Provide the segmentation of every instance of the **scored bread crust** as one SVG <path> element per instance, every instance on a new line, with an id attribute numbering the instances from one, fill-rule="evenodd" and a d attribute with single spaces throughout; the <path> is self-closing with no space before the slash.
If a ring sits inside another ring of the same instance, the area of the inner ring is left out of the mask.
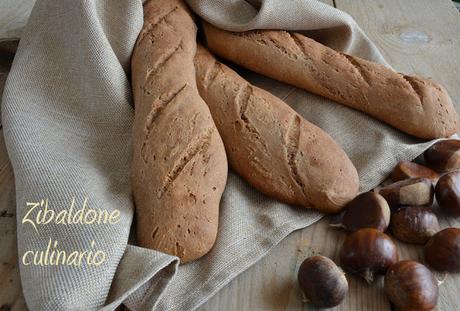
<path id="1" fill-rule="evenodd" d="M 132 58 L 132 82 L 135 106 L 135 116 L 133 128 L 133 155 L 132 178 L 133 195 L 136 207 L 137 237 L 140 246 L 153 249 L 180 257 L 182 263 L 199 258 L 211 249 L 216 239 L 218 224 L 219 204 L 227 179 L 227 163 L 224 146 L 210 114 L 208 107 L 198 94 L 195 78 L 194 57 L 196 49 L 196 28 L 190 12 L 182 1 L 174 0 L 156 0 L 144 3 L 144 25 L 135 45 Z"/>
<path id="2" fill-rule="evenodd" d="M 326 213 L 334 213 L 340 211 L 346 203 L 356 196 L 359 185 L 358 175 L 354 166 L 345 153 L 327 133 L 304 119 L 285 103 L 270 93 L 250 84 L 235 72 L 215 59 L 205 48 L 198 46 L 195 62 L 198 88 L 201 95 L 209 107 L 225 146 L 230 166 L 256 189 L 283 202 L 310 207 Z"/>
<path id="3" fill-rule="evenodd" d="M 404 132 L 420 138 L 429 139 L 451 136 L 459 130 L 459 121 L 457 113 L 447 92 L 441 85 L 432 80 L 412 75 L 404 75 L 382 65 L 336 51 L 298 33 L 284 31 L 260 30 L 237 33 L 222 30 L 203 22 L 207 47 L 214 53 L 246 68 L 267 76 L 301 88 L 363 112 Z"/>

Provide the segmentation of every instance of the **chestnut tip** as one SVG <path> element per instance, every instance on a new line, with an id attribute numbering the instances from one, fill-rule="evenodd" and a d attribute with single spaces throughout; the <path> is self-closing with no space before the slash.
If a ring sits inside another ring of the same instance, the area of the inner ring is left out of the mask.
<path id="1" fill-rule="evenodd" d="M 387 229 L 390 221 L 390 216 L 391 212 L 388 204 L 384 198 L 380 194 L 373 192 L 364 192 L 357 196 L 347 204 L 340 223 L 331 224 L 331 226 L 337 227 L 341 227 L 348 231 L 353 232 L 363 228 L 373 228 L 383 232 Z"/>
<path id="2" fill-rule="evenodd" d="M 345 297 L 348 291 L 348 282 L 343 271 L 330 259 L 324 256 L 313 256 L 304 260 L 299 269 L 298 274 L 298 282 L 304 298 L 304 301 L 309 302 L 321 308 L 331 308 L 340 304 Z"/>
<path id="3" fill-rule="evenodd" d="M 373 281 L 376 274 L 384 274 L 390 265 L 398 261 L 399 257 L 396 247 L 394 243 L 389 236 L 376 229 L 368 228 L 363 228 L 349 235 L 342 247 L 340 254 L 340 260 L 341 264 L 346 271 L 360 276 L 369 283 Z"/>

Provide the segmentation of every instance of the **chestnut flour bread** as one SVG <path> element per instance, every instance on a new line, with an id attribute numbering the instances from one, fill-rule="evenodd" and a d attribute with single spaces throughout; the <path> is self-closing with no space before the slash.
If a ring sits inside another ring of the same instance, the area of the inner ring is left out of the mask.
<path id="1" fill-rule="evenodd" d="M 231 69 L 220 63 L 206 50 L 199 46 L 195 59 L 197 83 L 200 94 L 208 105 L 224 142 L 231 167 L 258 190 L 281 201 L 292 204 L 315 208 L 323 212 L 333 213 L 338 211 L 357 194 L 359 183 L 356 170 L 344 151 L 334 142 L 332 138 L 319 128 L 305 120 L 280 99 L 261 89 L 250 84 Z"/>
<path id="2" fill-rule="evenodd" d="M 196 87 L 194 61 L 196 46 L 196 28 L 190 12 L 182 1 L 174 0 L 157 0 L 147 2 L 144 6 L 144 26 L 138 38 L 132 57 L 132 79 L 135 107 L 135 116 L 133 132 L 133 193 L 136 206 L 137 236 L 140 245 L 180 257 L 183 263 L 201 257 L 209 251 L 215 242 L 217 232 L 219 205 L 227 177 L 227 163 L 224 146 L 210 114 L 209 109 L 199 95 Z"/>
<path id="3" fill-rule="evenodd" d="M 382 65 L 364 60 L 353 56 L 337 52 L 301 34 L 282 31 L 251 31 L 240 33 L 226 32 L 207 23 L 203 23 L 208 47 L 213 52 L 229 60 L 254 71 L 318 94 L 368 114 L 408 134 L 427 139 L 451 136 L 459 130 L 458 116 L 446 91 L 442 86 L 432 80 L 398 73 Z"/>

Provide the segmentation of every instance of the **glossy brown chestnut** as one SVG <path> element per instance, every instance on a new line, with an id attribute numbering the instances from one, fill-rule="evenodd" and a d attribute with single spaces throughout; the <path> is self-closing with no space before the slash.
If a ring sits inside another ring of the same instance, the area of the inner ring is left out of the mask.
<path id="1" fill-rule="evenodd" d="M 390 225 L 390 229 L 394 237 L 405 242 L 417 244 L 424 244 L 436 233 L 440 230 L 440 229 L 437 217 L 429 208 L 421 207 L 411 207 L 413 206 L 401 209 L 392 215 Z"/>
<path id="2" fill-rule="evenodd" d="M 341 223 L 337 225 L 333 224 L 331 226 L 343 227 L 346 231 L 356 231 L 363 228 L 374 228 L 382 232 L 386 230 L 390 221 L 390 209 L 385 199 L 377 193 L 373 192 L 365 192 L 356 197 L 345 206 L 345 211 L 342 218 Z"/>
<path id="3" fill-rule="evenodd" d="M 389 266 L 397 262 L 399 258 L 396 247 L 390 237 L 383 233 L 375 229 L 369 228 L 365 228 L 352 233 L 346 240 L 342 248 L 340 255 L 341 263 L 345 270 L 353 274 L 361 276 L 370 284 L 373 280 L 375 274 L 384 274 Z"/>
<path id="4" fill-rule="evenodd" d="M 348 283 L 344 273 L 331 259 L 323 256 L 315 256 L 306 259 L 301 265 L 298 272 L 298 280 L 300 288 L 308 301 L 321 308 L 331 308 L 340 304 L 345 297 L 348 291 Z"/>
<path id="5" fill-rule="evenodd" d="M 401 206 L 428 206 L 433 203 L 434 189 L 431 180 L 424 178 L 411 178 L 394 183 L 381 188 L 378 192 L 380 194 L 384 197 L 393 210 L 397 209 Z"/>
<path id="6" fill-rule="evenodd" d="M 439 177 L 438 173 L 431 169 L 425 166 L 409 161 L 401 161 L 393 170 L 391 174 L 391 180 L 396 181 L 403 180 L 413 178 L 418 178 L 422 177 L 430 179 L 434 183 L 436 183 Z"/>
<path id="7" fill-rule="evenodd" d="M 449 139 L 440 141 L 434 144 L 424 152 L 424 157 L 427 165 L 434 169 L 438 171 L 445 172 L 460 169 L 460 140 Z"/>
<path id="8" fill-rule="evenodd" d="M 405 260 L 396 263 L 390 266 L 385 276 L 384 283 L 384 290 L 389 300 L 396 306 L 398 310 L 409 310 L 426 311 L 431 310 L 436 306 L 438 297 L 438 283 L 429 269 L 423 265 L 415 261 Z"/>
<path id="9" fill-rule="evenodd" d="M 426 260 L 430 267 L 440 271 L 453 272 L 460 272 L 460 228 L 448 228 L 439 232 L 432 237 L 431 238 L 426 245 L 424 251 Z"/>
<path id="10" fill-rule="evenodd" d="M 460 171 L 456 171 L 445 174 L 441 177 L 438 182 L 435 189 L 436 199 L 442 211 L 452 216 L 460 217 Z"/>

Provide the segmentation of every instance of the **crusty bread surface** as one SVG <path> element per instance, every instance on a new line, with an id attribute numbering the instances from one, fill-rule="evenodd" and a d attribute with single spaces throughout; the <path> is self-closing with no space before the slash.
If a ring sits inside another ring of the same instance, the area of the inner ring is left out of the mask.
<path id="1" fill-rule="evenodd" d="M 223 144 L 207 106 L 198 93 L 195 78 L 194 58 L 196 49 L 196 28 L 190 12 L 184 3 L 178 0 L 156 0 L 144 3 L 144 26 L 138 38 L 132 57 L 132 79 L 135 107 L 135 117 L 133 129 L 133 155 L 132 178 L 133 194 L 136 207 L 137 237 L 140 246 L 150 248 L 180 257 L 182 263 L 199 258 L 208 252 L 215 242 L 218 226 L 219 203 L 226 183 L 227 173 L 227 161 Z"/>
<path id="2" fill-rule="evenodd" d="M 271 94 L 249 83 L 232 70 L 218 61 L 204 48 L 199 45 L 195 60 L 197 83 L 200 94 L 208 105 L 225 145 L 230 166 L 256 189 L 283 202 L 315 208 L 323 212 L 332 213 L 340 211 L 346 203 L 356 196 L 359 184 L 358 176 L 355 168 L 345 153 L 327 133 L 304 119 L 285 103 Z"/>
<path id="3" fill-rule="evenodd" d="M 413 75 L 404 75 L 382 65 L 336 51 L 298 33 L 284 31 L 260 30 L 237 33 L 221 30 L 205 22 L 203 24 L 207 47 L 216 54 L 237 64 L 259 73 L 328 98 L 374 117 L 406 133 L 420 138 L 429 139 L 451 136 L 459 130 L 459 119 L 448 93 L 441 85 L 432 80 Z"/>

